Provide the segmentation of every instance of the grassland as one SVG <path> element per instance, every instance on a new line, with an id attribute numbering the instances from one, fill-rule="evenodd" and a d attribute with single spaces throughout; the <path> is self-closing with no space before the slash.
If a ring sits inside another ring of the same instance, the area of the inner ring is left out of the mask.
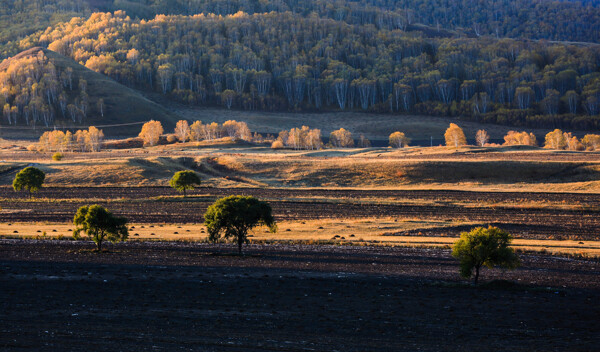
<path id="1" fill-rule="evenodd" d="M 164 186 L 176 171 L 192 168 L 201 175 L 204 185 L 215 187 L 299 188 L 404 189 L 552 192 L 573 192 L 600 193 L 600 161 L 596 152 L 568 152 L 552 151 L 536 148 L 487 148 L 465 147 L 458 149 L 449 149 L 445 147 L 414 147 L 402 149 L 378 148 L 354 149 L 330 149 L 314 151 L 273 150 L 267 146 L 224 142 L 174 144 L 155 147 L 120 150 L 108 150 L 98 153 L 65 153 L 65 158 L 59 162 L 51 161 L 51 153 L 35 153 L 24 150 L 25 145 L 7 143 L 2 152 L 0 167 L 0 180 L 2 184 L 10 184 L 16 168 L 33 163 L 47 173 L 46 185 L 57 186 L 68 184 L 79 186 Z"/>

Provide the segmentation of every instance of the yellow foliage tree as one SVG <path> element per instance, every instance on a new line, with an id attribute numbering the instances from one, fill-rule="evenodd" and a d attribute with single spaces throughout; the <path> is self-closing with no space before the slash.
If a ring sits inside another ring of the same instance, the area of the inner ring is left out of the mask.
<path id="1" fill-rule="evenodd" d="M 509 131 L 504 137 L 505 143 L 503 144 L 508 146 L 513 145 L 524 145 L 537 146 L 537 139 L 533 133 L 528 133 L 524 131 L 523 132 Z"/>
<path id="2" fill-rule="evenodd" d="M 587 150 L 593 151 L 598 150 L 600 149 L 600 135 L 590 134 L 588 134 L 584 136 L 584 137 L 581 141 L 584 146 Z"/>
<path id="3" fill-rule="evenodd" d="M 555 130 L 546 134 L 545 139 L 545 143 L 544 148 L 551 149 L 559 149 L 561 150 L 565 148 L 567 144 L 563 131 L 559 129 L 555 129 Z"/>
<path id="4" fill-rule="evenodd" d="M 151 120 L 143 125 L 142 129 L 139 136 L 143 140 L 145 145 L 154 146 L 158 144 L 160 137 L 164 131 L 162 125 L 159 121 Z"/>
<path id="5" fill-rule="evenodd" d="M 181 120 L 177 122 L 174 132 L 177 138 L 180 142 L 184 142 L 188 139 L 190 132 L 190 128 L 188 122 L 184 120 Z"/>
<path id="6" fill-rule="evenodd" d="M 389 145 L 394 148 L 400 148 L 407 147 L 410 142 L 410 139 L 402 132 L 397 131 L 390 134 L 389 139 Z"/>
<path id="7" fill-rule="evenodd" d="M 338 130 L 334 131 L 330 133 L 329 143 L 330 143 L 332 147 L 343 148 L 350 148 L 354 146 L 354 140 L 352 139 L 352 135 L 349 131 L 344 129 L 343 127 Z"/>
<path id="8" fill-rule="evenodd" d="M 446 145 L 450 147 L 454 147 L 456 148 L 463 145 L 466 145 L 467 143 L 465 135 L 462 129 L 458 125 L 451 123 L 445 133 L 444 138 L 445 136 Z"/>

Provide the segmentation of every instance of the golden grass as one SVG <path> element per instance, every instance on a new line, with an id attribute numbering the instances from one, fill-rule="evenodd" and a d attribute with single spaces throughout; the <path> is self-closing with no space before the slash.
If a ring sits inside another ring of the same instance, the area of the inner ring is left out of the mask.
<path id="1" fill-rule="evenodd" d="M 367 219 L 318 220 L 306 221 L 283 221 L 278 223 L 279 231 L 273 235 L 264 228 L 257 228 L 251 234 L 250 241 L 255 242 L 330 243 L 360 245 L 391 246 L 448 248 L 456 241 L 458 237 L 446 237 L 387 235 L 401 231 L 428 228 L 442 228 L 459 224 L 454 222 L 411 220 L 397 222 L 389 218 L 373 218 Z M 207 237 L 206 228 L 201 224 L 130 224 L 130 240 L 197 241 L 205 241 Z M 572 255 L 595 258 L 600 257 L 600 241 L 550 240 L 514 239 L 513 248 L 522 251 L 530 251 L 549 254 Z M 0 236 L 9 237 L 38 238 L 68 238 L 72 236 L 73 225 L 62 223 L 2 223 L 0 227 Z M 479 225 L 462 222 L 461 225 Z"/>
<path id="2" fill-rule="evenodd" d="M 242 143 L 231 143 L 224 140 L 208 143 L 185 143 L 146 148 L 122 150 L 107 150 L 100 153 L 67 153 L 61 162 L 50 161 L 51 154 L 22 151 L 12 151 L 2 154 L 6 159 L 0 166 L 7 168 L 35 163 L 47 173 L 46 184 L 60 186 L 68 185 L 89 186 L 137 186 L 142 185 L 165 186 L 175 172 L 186 169 L 193 169 L 200 173 L 204 185 L 219 187 L 262 187 L 378 189 L 409 189 L 552 192 L 600 192 L 600 162 L 597 153 L 571 153 L 513 148 L 484 148 L 466 147 L 456 150 L 449 148 L 410 148 L 398 150 L 387 148 L 347 149 L 329 149 L 317 151 L 272 150 L 267 146 L 252 146 Z M 14 176 L 11 172 L 0 172 L 0 183 L 9 184 Z"/>

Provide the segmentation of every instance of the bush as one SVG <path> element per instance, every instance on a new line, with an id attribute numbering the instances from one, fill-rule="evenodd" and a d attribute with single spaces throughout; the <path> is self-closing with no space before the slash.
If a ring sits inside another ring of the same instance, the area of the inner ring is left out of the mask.
<path id="1" fill-rule="evenodd" d="M 52 160 L 57 161 L 59 161 L 63 159 L 64 155 L 62 153 L 58 152 L 57 151 L 54 155 L 53 153 Z"/>
<path id="2" fill-rule="evenodd" d="M 171 144 L 176 142 L 177 140 L 177 139 L 176 135 L 172 134 L 169 134 L 167 137 L 167 142 Z"/>
<path id="3" fill-rule="evenodd" d="M 283 142 L 280 140 L 276 140 L 272 143 L 271 148 L 274 149 L 283 149 L 284 147 Z"/>

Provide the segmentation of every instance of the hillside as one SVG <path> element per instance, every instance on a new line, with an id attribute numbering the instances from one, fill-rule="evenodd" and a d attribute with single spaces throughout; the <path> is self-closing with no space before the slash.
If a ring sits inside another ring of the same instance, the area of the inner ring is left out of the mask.
<path id="1" fill-rule="evenodd" d="M 350 111 L 459 117 L 474 121 L 535 128 L 598 129 L 600 108 L 600 45 L 579 46 L 566 44 L 489 38 L 427 37 L 426 33 L 381 29 L 311 16 L 301 17 L 287 13 L 175 16 L 160 15 L 151 20 L 134 20 L 122 12 L 93 14 L 89 19 L 75 19 L 30 39 L 32 43 L 48 47 L 124 84 L 162 93 L 170 99 L 191 105 L 214 106 L 246 110 L 273 111 Z"/>
<path id="2" fill-rule="evenodd" d="M 37 47 L 25 51 L 0 63 L 0 89 L 8 93 L 0 98 L 5 120 L 9 122 L 5 130 L 13 128 L 26 135 L 28 130 L 58 126 L 77 128 L 78 126 L 128 124 L 155 119 L 162 120 L 167 127 L 173 125 L 177 118 L 160 106 L 145 98 L 141 94 L 83 66 L 68 58 L 49 50 Z M 119 135 L 127 133 L 128 129 L 139 131 L 140 125 L 121 126 L 117 129 L 105 128 L 105 135 Z"/>

